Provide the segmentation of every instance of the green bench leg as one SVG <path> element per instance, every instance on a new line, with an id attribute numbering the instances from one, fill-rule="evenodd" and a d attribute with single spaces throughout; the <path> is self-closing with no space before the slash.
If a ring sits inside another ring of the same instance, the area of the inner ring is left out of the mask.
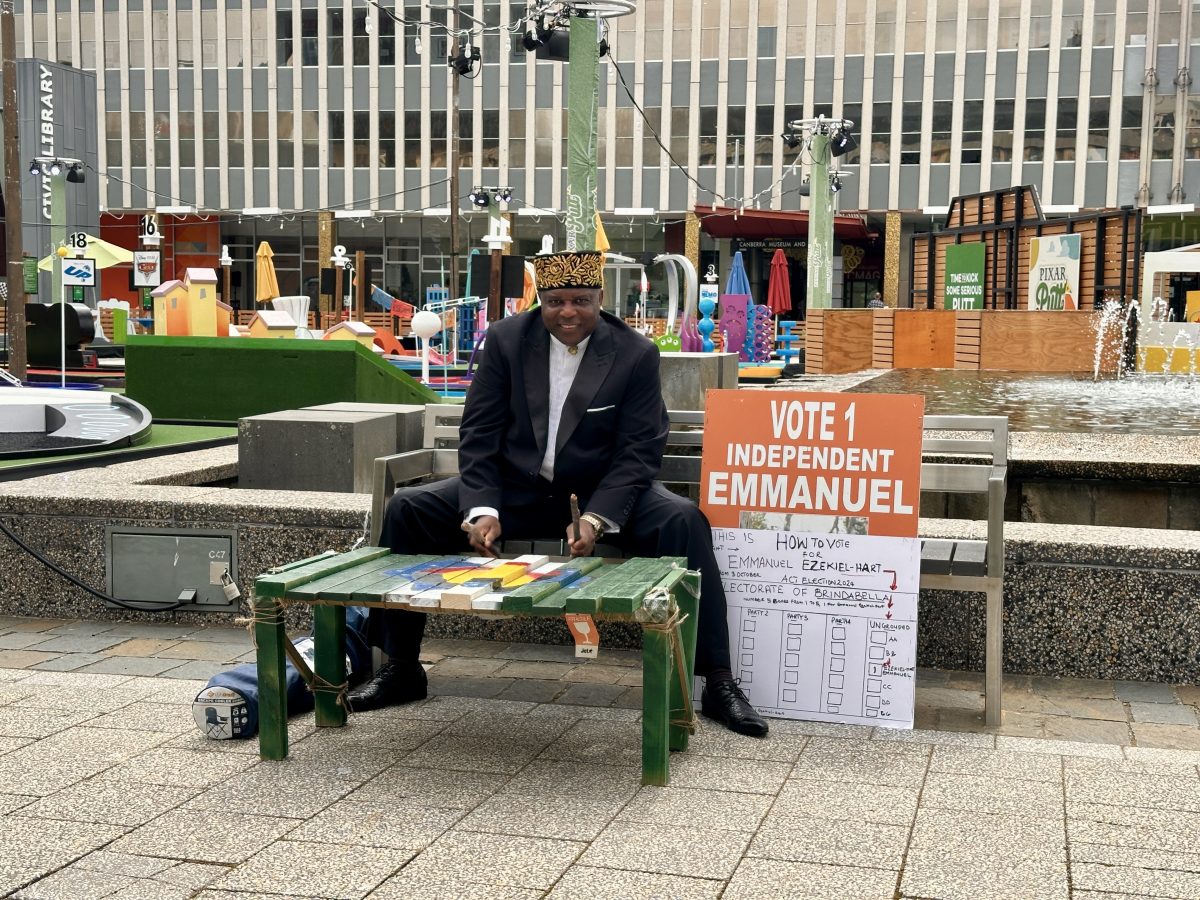
<path id="1" fill-rule="evenodd" d="M 675 589 L 673 595 L 682 616 L 686 616 L 679 629 L 679 639 L 681 643 L 686 667 L 685 680 L 688 690 L 688 696 L 684 698 L 680 678 L 673 657 L 670 676 L 671 698 L 671 711 L 675 720 L 685 720 L 690 717 L 693 698 L 691 694 L 694 683 L 694 668 L 696 644 L 697 640 L 700 578 L 699 573 L 689 572 Z M 690 731 L 682 725 L 670 725 L 670 751 L 685 751 L 688 747 Z"/>
<path id="2" fill-rule="evenodd" d="M 328 686 L 342 685 L 346 680 L 345 657 L 345 636 L 346 618 L 345 607 L 341 605 L 316 605 L 313 610 L 314 618 L 314 672 L 322 688 L 314 690 L 316 721 L 317 727 L 340 727 L 346 724 L 347 715 L 345 706 L 339 702 L 339 693 Z"/>
<path id="3" fill-rule="evenodd" d="M 643 632 L 643 716 L 642 739 L 642 784 L 665 786 L 669 780 L 669 733 L 671 688 L 669 681 L 673 667 L 669 633 L 644 627 Z"/>
<path id="4" fill-rule="evenodd" d="M 256 654 L 259 694 L 259 733 L 260 755 L 263 759 L 280 760 L 286 758 L 288 751 L 285 662 L 284 643 L 287 639 L 284 628 L 282 606 L 273 598 L 265 598 L 254 602 Z"/>

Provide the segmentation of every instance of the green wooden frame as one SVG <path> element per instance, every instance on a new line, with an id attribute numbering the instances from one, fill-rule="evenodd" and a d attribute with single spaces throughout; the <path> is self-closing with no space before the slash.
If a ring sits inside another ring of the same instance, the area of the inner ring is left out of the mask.
<path id="1" fill-rule="evenodd" d="M 642 783 L 668 785 L 670 751 L 686 751 L 694 720 L 692 691 L 698 618 L 700 574 L 681 567 L 683 560 L 637 558 L 605 567 L 586 587 L 518 592 L 500 611 L 420 610 L 428 613 L 496 617 L 561 615 L 565 612 L 587 612 L 598 620 L 636 621 L 644 599 L 651 591 L 668 595 L 669 623 L 643 622 L 643 686 Z M 388 601 L 385 572 L 392 559 L 399 568 L 425 558 L 393 556 L 384 548 L 364 548 L 344 554 L 325 554 L 270 571 L 256 579 L 253 602 L 260 698 L 259 719 L 260 756 L 279 761 L 288 755 L 285 667 L 284 607 L 294 602 L 314 605 L 314 658 L 316 723 L 318 727 L 342 727 L 348 720 L 340 689 L 347 680 L 344 642 L 347 605 L 404 608 Z"/>

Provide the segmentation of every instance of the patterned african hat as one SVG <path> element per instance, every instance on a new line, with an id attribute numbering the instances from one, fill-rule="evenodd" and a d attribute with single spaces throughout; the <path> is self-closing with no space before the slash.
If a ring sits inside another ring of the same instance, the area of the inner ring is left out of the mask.
<path id="1" fill-rule="evenodd" d="M 583 252 L 566 252 L 537 256 L 533 260 L 535 271 L 537 289 L 542 290 L 551 290 L 576 287 L 598 289 L 603 287 L 603 254 L 597 251 L 585 251 Z"/>

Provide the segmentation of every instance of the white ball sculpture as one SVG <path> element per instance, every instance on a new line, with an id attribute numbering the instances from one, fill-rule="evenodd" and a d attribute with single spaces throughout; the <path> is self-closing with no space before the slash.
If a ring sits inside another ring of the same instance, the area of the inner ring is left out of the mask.
<path id="1" fill-rule="evenodd" d="M 430 377 L 429 372 L 429 340 L 442 329 L 442 321 L 439 315 L 429 310 L 420 310 L 413 315 L 410 326 L 411 333 L 421 339 L 422 373 L 423 381 L 428 383 Z"/>

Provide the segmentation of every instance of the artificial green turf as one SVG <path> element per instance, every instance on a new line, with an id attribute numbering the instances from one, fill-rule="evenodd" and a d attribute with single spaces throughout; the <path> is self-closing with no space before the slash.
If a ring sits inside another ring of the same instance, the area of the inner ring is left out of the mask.
<path id="1" fill-rule="evenodd" d="M 178 446 L 184 450 L 187 443 L 237 436 L 238 430 L 236 426 L 174 425 L 153 423 L 148 440 L 131 447 L 123 447 L 109 450 L 12 459 L 0 459 L 0 468 L 7 469 L 52 462 L 62 462 L 74 459 L 91 463 L 145 450 L 170 446 Z"/>

